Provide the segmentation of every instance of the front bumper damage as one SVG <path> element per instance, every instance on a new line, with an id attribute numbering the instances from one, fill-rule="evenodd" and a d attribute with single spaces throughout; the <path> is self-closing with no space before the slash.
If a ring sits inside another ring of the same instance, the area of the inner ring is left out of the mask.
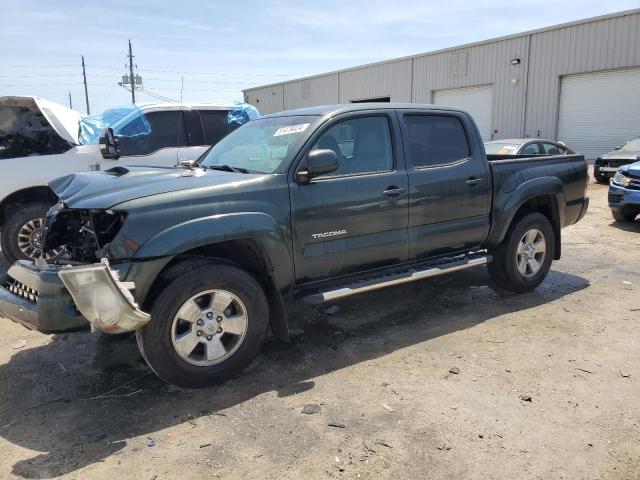
<path id="1" fill-rule="evenodd" d="M 77 266 L 55 266 L 46 264 L 37 266 L 32 263 L 21 261 L 9 268 L 7 281 L 0 290 L 0 314 L 5 316 L 29 328 L 49 333 L 67 331 L 90 325 L 94 328 L 109 333 L 122 333 L 138 329 L 150 320 L 150 316 L 138 308 L 130 291 L 135 286 L 130 282 L 121 282 L 116 271 L 103 259 L 101 263 Z"/>
<path id="2" fill-rule="evenodd" d="M 122 333 L 135 330 L 146 324 L 150 319 L 149 315 L 139 309 L 129 289 L 133 289 L 135 285 L 131 282 L 123 282 L 119 281 L 117 272 L 111 268 L 104 258 L 101 263 L 86 266 L 64 267 L 59 270 L 58 275 L 73 298 L 78 309 L 91 324 L 96 329 L 109 333 Z"/>
<path id="3" fill-rule="evenodd" d="M 0 315 L 19 323 L 30 329 L 50 333 L 54 333 L 81 329 L 90 326 L 86 320 L 75 307 L 73 300 L 58 277 L 58 268 L 50 265 L 36 266 L 31 262 L 21 260 L 11 266 L 0 282 Z"/>

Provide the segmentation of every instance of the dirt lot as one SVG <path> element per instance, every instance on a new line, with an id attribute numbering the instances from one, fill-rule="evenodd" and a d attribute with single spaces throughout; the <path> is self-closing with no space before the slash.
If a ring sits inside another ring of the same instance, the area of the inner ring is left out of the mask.
<path id="1" fill-rule="evenodd" d="M 591 207 L 583 222 L 563 230 L 563 256 L 539 289 L 524 295 L 499 294 L 488 287 L 487 271 L 477 270 L 374 293 L 338 303 L 338 313 L 326 314 L 326 308 L 297 307 L 290 312 L 296 333 L 291 346 L 272 341 L 244 375 L 220 387 L 196 392 L 165 385 L 146 369 L 132 338 L 110 339 L 85 333 L 46 337 L 0 318 L 0 478 L 135 478 L 141 480 L 173 478 L 355 478 L 508 479 L 518 478 L 625 479 L 640 478 L 640 302 L 640 221 L 623 227 L 613 224 L 606 203 L 606 186 L 590 185 Z M 301 413 L 307 403 L 321 406 L 318 414 Z"/>

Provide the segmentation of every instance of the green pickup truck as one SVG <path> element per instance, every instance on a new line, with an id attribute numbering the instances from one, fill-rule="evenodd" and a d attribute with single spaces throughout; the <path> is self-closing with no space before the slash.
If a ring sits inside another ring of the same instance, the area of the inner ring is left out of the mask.
<path id="1" fill-rule="evenodd" d="M 122 167 L 61 177 L 49 184 L 60 200 L 47 214 L 43 241 L 47 249 L 65 250 L 54 265 L 43 260 L 15 263 L 0 282 L 0 314 L 30 328 L 46 332 L 59 332 L 87 326 L 108 333 L 135 331 L 142 355 L 155 373 L 168 382 L 187 387 L 204 387 L 224 380 L 244 369 L 260 350 L 268 331 L 283 341 L 289 338 L 284 302 L 297 301 L 320 303 L 486 264 L 492 280 L 498 287 L 522 293 L 538 286 L 561 253 L 561 228 L 578 222 L 587 211 L 587 166 L 583 155 L 532 157 L 497 155 L 487 157 L 478 131 L 469 113 L 456 109 L 414 104 L 357 104 L 306 108 L 269 115 L 250 122 L 231 133 L 194 162 L 186 162 L 179 168 Z M 112 135 L 106 130 L 100 140 L 106 156 L 118 154 Z"/>

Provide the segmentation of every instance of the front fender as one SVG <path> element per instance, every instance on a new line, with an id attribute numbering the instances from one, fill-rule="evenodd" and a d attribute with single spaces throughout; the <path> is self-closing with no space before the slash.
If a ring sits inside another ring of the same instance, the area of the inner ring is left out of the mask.
<path id="1" fill-rule="evenodd" d="M 292 285 L 294 276 L 293 271 L 293 263 L 289 247 L 291 243 L 285 227 L 279 224 L 274 218 L 267 214 L 258 212 L 220 214 L 191 220 L 175 225 L 156 234 L 141 245 L 133 255 L 132 260 L 138 260 L 179 255 L 195 248 L 230 240 L 249 239 L 255 240 L 262 248 L 266 256 L 265 262 L 274 275 L 278 282 L 278 289 L 282 292 L 287 292 Z"/>
<path id="2" fill-rule="evenodd" d="M 538 196 L 551 195 L 556 199 L 555 212 L 558 216 L 558 228 L 565 224 L 565 196 L 563 184 L 559 178 L 549 176 L 533 178 L 518 184 L 518 179 L 514 176 L 504 183 L 499 190 L 495 193 L 493 215 L 492 228 L 487 242 L 488 246 L 497 246 L 503 241 L 519 208 L 528 201 Z"/>

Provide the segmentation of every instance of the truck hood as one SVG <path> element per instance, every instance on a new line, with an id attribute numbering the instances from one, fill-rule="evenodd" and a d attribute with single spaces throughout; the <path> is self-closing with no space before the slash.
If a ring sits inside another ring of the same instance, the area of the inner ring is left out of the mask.
<path id="1" fill-rule="evenodd" d="M 97 209 L 106 209 L 127 201 L 148 196 L 195 188 L 221 186 L 225 185 L 234 186 L 239 186 L 244 183 L 254 181 L 265 175 L 259 174 L 246 174 L 222 171 L 207 170 L 196 168 L 192 170 L 176 168 L 126 166 L 118 167 L 102 172 L 91 172 L 74 174 L 58 178 L 49 183 L 49 186 L 68 208 Z"/>
<path id="2" fill-rule="evenodd" d="M 21 133 L 27 130 L 47 128 L 38 119 L 43 117 L 59 137 L 68 142 L 75 145 L 79 145 L 79 121 L 82 115 L 78 112 L 56 103 L 36 96 L 5 96 L 0 98 L 0 131 L 4 134 Z"/>
<path id="3" fill-rule="evenodd" d="M 636 160 L 640 154 L 640 151 L 624 150 L 615 150 L 602 155 L 600 158 L 607 160 Z"/>

